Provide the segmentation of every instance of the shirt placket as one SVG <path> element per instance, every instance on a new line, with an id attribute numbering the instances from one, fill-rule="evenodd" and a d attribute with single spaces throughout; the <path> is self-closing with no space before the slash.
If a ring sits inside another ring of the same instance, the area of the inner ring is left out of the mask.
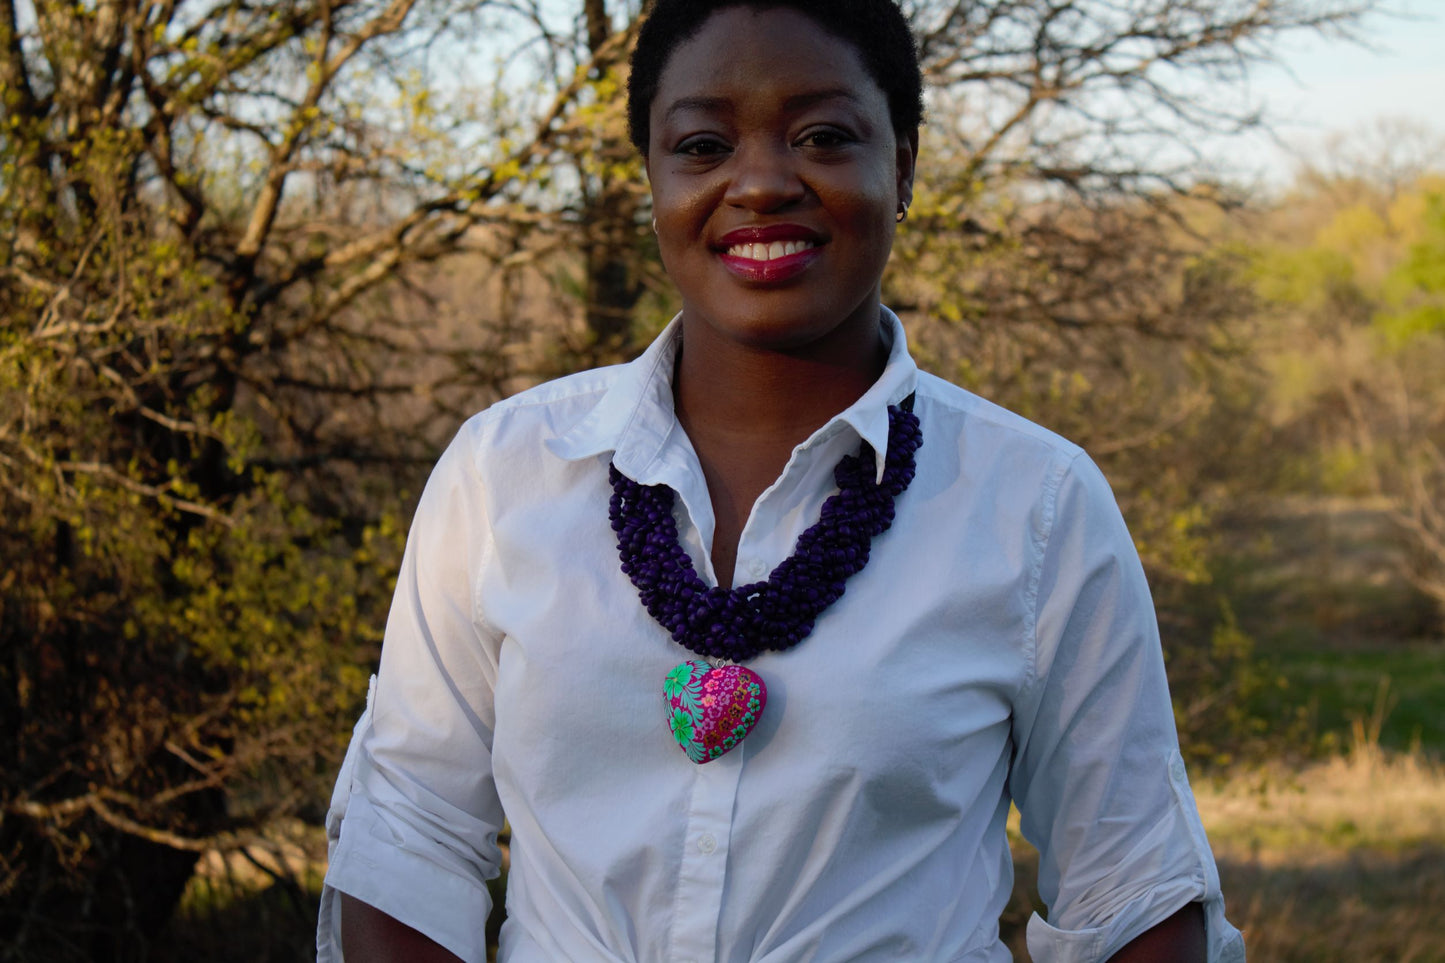
<path id="1" fill-rule="evenodd" d="M 683 840 L 672 933 L 666 958 L 671 963 L 712 963 L 717 957 L 717 931 L 726 874 L 735 800 L 746 746 L 745 742 L 735 750 L 707 763 L 697 766 L 694 775 L 685 836 Z"/>
<path id="2" fill-rule="evenodd" d="M 719 957 L 718 928 L 725 885 L 737 789 L 749 746 L 745 739 L 737 748 L 716 759 L 695 767 L 683 841 L 672 928 L 666 957 L 667 963 L 712 963 Z M 754 508 L 738 547 L 738 560 L 733 579 L 734 586 L 767 577 L 772 566 L 765 560 L 776 555 L 779 562 L 786 553 L 781 544 L 792 542 L 778 530 L 783 521 L 776 513 L 776 506 L 785 502 L 771 488 Z M 698 540 L 695 552 L 706 560 L 701 545 L 711 540 L 712 516 L 708 505 L 705 525 L 693 526 L 689 534 Z M 797 454 L 784 469 L 783 484 L 795 484 L 798 459 L 816 457 L 809 450 Z M 690 507 L 706 498 L 706 491 L 686 488 L 682 499 Z M 692 518 L 702 517 L 700 512 L 691 510 Z"/>

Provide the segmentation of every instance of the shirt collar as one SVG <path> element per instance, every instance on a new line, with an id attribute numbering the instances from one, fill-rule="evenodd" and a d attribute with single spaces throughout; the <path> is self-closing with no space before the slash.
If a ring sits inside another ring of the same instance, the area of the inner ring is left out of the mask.
<path id="1" fill-rule="evenodd" d="M 899 403 L 916 391 L 919 372 L 908 350 L 905 332 L 897 316 L 884 306 L 881 312 L 883 332 L 889 353 L 883 373 L 861 397 L 824 426 L 814 437 L 846 424 L 879 455 L 876 460 L 876 482 L 881 483 L 884 473 L 889 432 L 888 407 Z"/>
<path id="2" fill-rule="evenodd" d="M 672 382 L 682 331 L 680 313 L 665 328 L 640 357 L 618 369 L 619 373 L 596 406 L 580 421 L 566 432 L 545 443 L 551 452 L 566 460 L 581 460 L 611 451 L 617 468 L 636 480 L 651 484 L 644 476 L 663 447 L 676 423 L 673 401 Z"/>
<path id="3" fill-rule="evenodd" d="M 677 424 L 673 405 L 672 380 L 682 331 L 680 315 L 674 318 L 641 356 L 620 368 L 620 373 L 597 404 L 580 422 L 558 437 L 547 442 L 548 449 L 565 460 L 581 460 L 611 451 L 616 468 L 641 483 L 655 483 L 656 461 Z M 905 332 L 897 316 L 885 306 L 880 316 L 889 353 L 883 373 L 861 397 L 823 426 L 804 444 L 806 448 L 850 427 L 861 440 L 885 456 L 877 459 L 877 481 L 882 482 L 889 427 L 887 407 L 899 403 L 916 390 L 918 370 L 908 350 Z"/>

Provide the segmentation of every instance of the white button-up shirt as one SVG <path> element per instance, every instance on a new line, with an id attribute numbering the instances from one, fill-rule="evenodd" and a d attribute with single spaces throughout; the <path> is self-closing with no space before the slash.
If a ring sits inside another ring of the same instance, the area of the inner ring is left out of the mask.
<path id="1" fill-rule="evenodd" d="M 673 411 L 671 381 L 680 331 L 675 322 L 637 362 L 572 376 L 511 397 L 468 421 L 430 476 L 410 533 L 369 711 L 358 725 L 328 821 L 334 842 L 318 939 L 320 960 L 340 960 L 335 891 L 345 891 L 420 930 L 469 962 L 485 960 L 484 931 L 504 814 L 511 827 L 511 865 L 500 959 L 506 963 L 742 961 L 1009 961 L 997 924 L 1011 891 L 1012 865 L 1005 827 L 1011 797 L 1041 854 L 1039 887 L 1051 917 L 1029 921 L 1028 946 L 1037 963 L 1099 961 L 1191 900 L 1205 903 L 1211 963 L 1244 959 L 1240 936 L 1225 920 L 1216 871 L 1180 761 L 1152 604 L 1137 556 L 1106 482 L 1076 445 L 914 367 L 896 317 L 883 312 L 892 351 L 884 374 L 864 396 L 797 447 L 779 479 L 758 498 L 740 539 L 733 584 L 756 580 L 786 558 L 834 489 L 833 466 L 864 443 L 886 450 L 889 406 L 914 392 L 924 438 L 914 482 L 897 500 L 894 526 L 873 541 L 871 559 L 800 645 L 751 660 L 770 696 L 758 726 L 735 750 L 703 766 L 691 763 L 668 733 L 661 682 L 677 663 L 695 657 L 649 617 L 620 566 L 608 516 L 608 461 L 639 482 L 674 487 L 680 538 L 709 585 L 714 517 L 700 464 Z"/>

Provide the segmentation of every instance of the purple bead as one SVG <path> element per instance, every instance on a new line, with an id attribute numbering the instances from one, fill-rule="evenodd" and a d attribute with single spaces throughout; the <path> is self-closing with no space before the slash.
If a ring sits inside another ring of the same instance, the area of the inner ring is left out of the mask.
<path id="1" fill-rule="evenodd" d="M 642 486 L 610 466 L 609 473 L 614 492 L 609 504 L 611 527 L 617 533 L 622 572 L 633 582 L 647 611 L 681 644 L 701 655 L 743 661 L 767 650 L 787 649 L 808 636 L 818 615 L 845 593 L 847 579 L 867 565 L 872 539 L 890 527 L 895 514 L 894 499 L 907 488 L 915 474 L 915 454 L 923 439 L 910 397 L 900 406 L 891 406 L 888 451 L 882 484 L 875 484 L 877 454 L 865 442 L 858 454 L 843 457 L 833 473 L 840 490 L 825 501 L 818 521 L 800 536 L 793 552 L 765 579 L 728 590 L 704 585 L 679 542 L 672 510 L 675 494 L 668 486 Z"/>

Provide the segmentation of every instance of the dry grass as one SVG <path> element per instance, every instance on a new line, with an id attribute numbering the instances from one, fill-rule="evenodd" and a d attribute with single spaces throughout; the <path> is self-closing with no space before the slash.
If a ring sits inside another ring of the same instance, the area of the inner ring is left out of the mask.
<path id="1" fill-rule="evenodd" d="M 1390 754 L 1380 749 L 1365 725 L 1357 725 L 1352 748 L 1345 754 L 1294 772 L 1279 770 L 1241 774 L 1222 781 L 1203 781 L 1195 787 L 1200 809 L 1216 852 L 1231 920 L 1244 931 L 1251 963 L 1445 963 L 1445 825 L 1445 768 L 1418 753 Z"/>
<path id="2" fill-rule="evenodd" d="M 1378 748 L 1378 717 L 1357 725 L 1349 751 L 1297 770 L 1278 767 L 1195 781 L 1195 794 L 1218 861 L 1230 920 L 1245 933 L 1249 963 L 1445 963 L 1445 767 L 1419 753 L 1393 754 Z M 1034 884 L 1038 856 L 1015 834 L 1016 891 L 1002 922 L 1002 934 L 1020 963 L 1028 963 L 1022 929 L 1037 900 Z"/>
<path id="3" fill-rule="evenodd" d="M 1232 861 L 1248 861 L 1270 866 L 1335 861 L 1360 849 L 1399 854 L 1424 846 L 1445 846 L 1445 768 L 1418 753 L 1389 754 L 1370 740 L 1357 736 L 1350 751 L 1295 772 L 1281 769 L 1252 771 L 1216 781 L 1200 780 L 1194 786 L 1199 808 L 1217 855 Z"/>
<path id="4" fill-rule="evenodd" d="M 1236 862 L 1225 856 L 1219 860 L 1230 920 L 1244 931 L 1250 963 L 1445 963 L 1445 912 L 1445 847 L 1436 844 L 1390 854 L 1358 849 L 1326 861 L 1309 852 L 1304 863 L 1271 866 L 1258 862 Z"/>

